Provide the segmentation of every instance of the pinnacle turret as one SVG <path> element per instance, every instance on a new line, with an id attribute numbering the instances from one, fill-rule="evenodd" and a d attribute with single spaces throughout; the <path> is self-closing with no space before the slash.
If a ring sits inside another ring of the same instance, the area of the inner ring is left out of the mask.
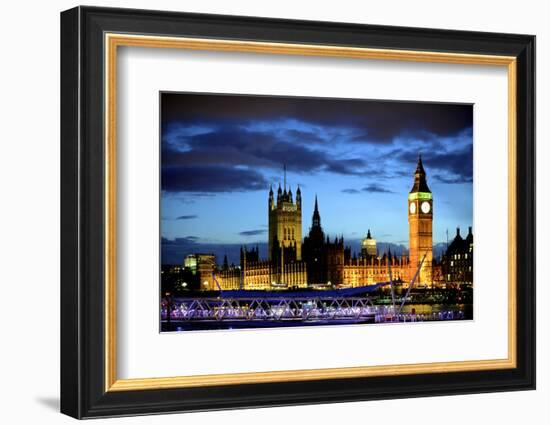
<path id="1" fill-rule="evenodd" d="M 318 205 L 317 194 L 315 197 L 315 202 L 313 215 L 312 220 L 312 227 L 320 227 L 321 225 L 321 221 Z"/>

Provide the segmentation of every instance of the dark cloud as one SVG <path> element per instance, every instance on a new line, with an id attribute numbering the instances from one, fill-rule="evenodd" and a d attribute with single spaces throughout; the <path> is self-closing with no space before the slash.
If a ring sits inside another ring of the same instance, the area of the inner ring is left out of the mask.
<path id="1" fill-rule="evenodd" d="M 198 217 L 197 215 L 183 215 L 178 217 L 177 216 L 176 220 L 187 220 L 199 218 Z"/>
<path id="2" fill-rule="evenodd" d="M 368 169 L 364 168 L 365 163 L 364 160 L 357 158 L 349 158 L 341 161 L 329 160 L 327 161 L 326 170 L 334 173 L 346 175 L 362 175 L 366 173 Z"/>
<path id="3" fill-rule="evenodd" d="M 422 153 L 425 165 L 430 171 L 429 178 L 442 183 L 466 183 L 472 181 L 472 106 L 455 104 L 259 96 L 211 95 L 164 93 L 162 97 L 162 189 L 169 193 L 206 194 L 263 190 L 267 188 L 274 172 L 280 173 L 283 163 L 291 173 L 311 175 L 324 172 L 348 176 L 375 177 L 378 181 L 409 176 L 414 169 L 418 154 Z M 361 189 L 344 189 L 343 193 L 393 193 L 380 184 L 371 184 Z M 360 149 L 372 150 L 372 157 Z"/>
<path id="4" fill-rule="evenodd" d="M 473 181 L 471 177 L 472 176 L 463 177 L 465 176 L 447 177 L 443 175 L 437 174 L 433 176 L 434 180 L 436 180 L 439 182 L 446 184 L 453 184 L 470 183 Z"/>
<path id="5" fill-rule="evenodd" d="M 268 187 L 268 183 L 262 175 L 258 172 L 253 170 L 243 169 L 212 165 L 208 166 L 190 166 L 167 166 L 162 168 L 161 187 L 163 191 L 170 192 L 224 192 L 264 190 Z"/>
<path id="6" fill-rule="evenodd" d="M 188 236 L 184 237 L 180 237 L 172 239 L 170 239 L 162 237 L 160 242 L 164 245 L 180 246 L 197 243 L 196 242 L 200 239 L 198 237 L 194 236 Z"/>
<path id="7" fill-rule="evenodd" d="M 471 183 L 473 180 L 473 146 L 470 145 L 464 149 L 456 152 L 430 153 L 426 156 L 425 163 L 430 165 L 433 169 L 444 172 L 442 173 L 434 173 L 434 179 L 444 183 L 452 184 L 457 183 Z"/>
<path id="8" fill-rule="evenodd" d="M 218 124 L 239 121 L 268 121 L 290 119 L 326 126 L 342 126 L 359 130 L 356 141 L 390 142 L 393 138 L 403 134 L 415 135 L 427 133 L 439 136 L 448 136 L 472 125 L 473 114 L 471 105 L 416 102 L 382 101 L 350 99 L 337 99 L 294 97 L 221 95 L 163 93 L 161 99 L 163 124 L 177 121 L 199 123 L 214 123 Z"/>
<path id="9" fill-rule="evenodd" d="M 290 141 L 293 141 L 298 143 L 319 144 L 325 144 L 325 139 L 315 132 L 309 131 L 305 131 L 294 129 L 288 129 L 284 131 L 284 137 Z"/>
<path id="10" fill-rule="evenodd" d="M 459 183 L 471 183 L 473 179 L 473 159 L 472 128 L 465 128 L 452 138 L 443 141 L 439 139 L 435 141 L 425 140 L 410 143 L 406 141 L 398 143 L 396 147 L 384 155 L 383 161 L 392 162 L 397 165 L 403 165 L 393 167 L 392 175 L 378 176 L 379 177 L 406 177 L 410 175 L 409 170 L 414 169 L 418 159 L 418 155 L 421 154 L 424 166 L 428 173 L 428 183 L 432 179 L 442 183 L 452 184 Z"/>
<path id="11" fill-rule="evenodd" d="M 252 230 L 242 231 L 238 233 L 239 235 L 244 236 L 256 236 L 260 235 L 265 234 L 267 230 L 265 229 L 258 229 L 256 230 Z"/>
<path id="12" fill-rule="evenodd" d="M 197 166 L 202 165 L 206 166 L 223 164 L 228 167 L 248 167 L 257 169 L 264 168 L 280 171 L 284 163 L 289 170 L 298 173 L 308 173 L 324 170 L 340 174 L 353 175 L 365 172 L 365 160 L 356 157 L 334 158 L 325 150 L 312 148 L 306 144 L 295 142 L 285 138 L 288 131 L 279 132 L 275 129 L 267 130 L 251 130 L 237 124 L 218 125 L 213 130 L 202 134 L 190 135 L 186 134 L 178 136 L 178 133 L 185 133 L 186 129 L 178 125 L 168 126 L 163 137 L 162 163 L 163 167 L 175 165 Z"/>
<path id="13" fill-rule="evenodd" d="M 360 189 L 364 192 L 373 193 L 394 193 L 394 192 L 378 184 L 374 183 Z"/>
<path id="14" fill-rule="evenodd" d="M 360 190 L 351 188 L 347 189 L 343 189 L 342 192 L 348 194 L 359 194 L 363 192 L 374 193 L 394 193 L 394 192 L 378 184 L 374 183 L 364 187 Z"/>

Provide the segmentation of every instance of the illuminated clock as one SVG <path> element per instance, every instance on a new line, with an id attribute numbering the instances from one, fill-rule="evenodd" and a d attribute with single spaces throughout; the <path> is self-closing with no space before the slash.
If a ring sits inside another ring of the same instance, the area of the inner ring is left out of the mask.
<path id="1" fill-rule="evenodd" d="M 410 202 L 410 205 L 409 209 L 411 214 L 415 214 L 416 210 L 416 203 L 412 202 L 411 204 Z"/>
<path id="2" fill-rule="evenodd" d="M 423 203 L 422 201 L 421 208 L 422 212 L 426 214 L 430 212 L 431 207 L 429 202 L 425 201 Z"/>

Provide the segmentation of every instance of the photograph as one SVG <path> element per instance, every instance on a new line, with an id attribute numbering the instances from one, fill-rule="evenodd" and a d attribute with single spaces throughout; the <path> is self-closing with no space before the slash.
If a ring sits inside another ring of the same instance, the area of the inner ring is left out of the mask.
<path id="1" fill-rule="evenodd" d="M 473 104 L 412 101 L 178 92 L 160 92 L 160 267 L 159 310 L 160 332 L 176 332 L 327 325 L 354 325 L 419 323 L 456 320 L 473 320 L 474 287 L 473 170 Z"/>

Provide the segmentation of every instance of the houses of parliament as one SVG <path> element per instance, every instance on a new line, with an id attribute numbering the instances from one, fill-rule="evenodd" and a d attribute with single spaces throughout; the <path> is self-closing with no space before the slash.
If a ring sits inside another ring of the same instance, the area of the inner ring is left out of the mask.
<path id="1" fill-rule="evenodd" d="M 226 260 L 222 266 L 217 266 L 213 255 L 203 254 L 194 254 L 187 257 L 184 263 L 194 264 L 199 275 L 200 289 L 205 290 L 229 289 L 266 290 L 309 288 L 322 289 L 366 286 L 388 281 L 390 264 L 394 280 L 400 280 L 406 288 L 424 257 L 414 286 L 431 287 L 457 278 L 459 272 L 454 265 L 461 265 L 461 272 L 471 280 L 473 239 L 470 232 L 466 239 L 455 240 L 452 244 L 454 258 L 446 258 L 434 263 L 433 252 L 432 225 L 434 216 L 432 193 L 428 186 L 421 157 L 419 157 L 414 176 L 413 186 L 409 193 L 406 206 L 409 226 L 409 254 L 394 255 L 390 252 L 379 255 L 376 243 L 369 229 L 361 244 L 361 253 L 352 256 L 351 248 L 345 245 L 343 236 L 332 238 L 326 234 L 322 226 L 319 203 L 316 197 L 308 234 L 302 239 L 302 194 L 299 186 L 294 194 L 284 181 L 283 187 L 279 186 L 276 193 L 270 188 L 267 201 L 268 227 L 268 258 L 261 259 L 258 248 L 241 248 L 239 265 L 228 265 Z"/>

